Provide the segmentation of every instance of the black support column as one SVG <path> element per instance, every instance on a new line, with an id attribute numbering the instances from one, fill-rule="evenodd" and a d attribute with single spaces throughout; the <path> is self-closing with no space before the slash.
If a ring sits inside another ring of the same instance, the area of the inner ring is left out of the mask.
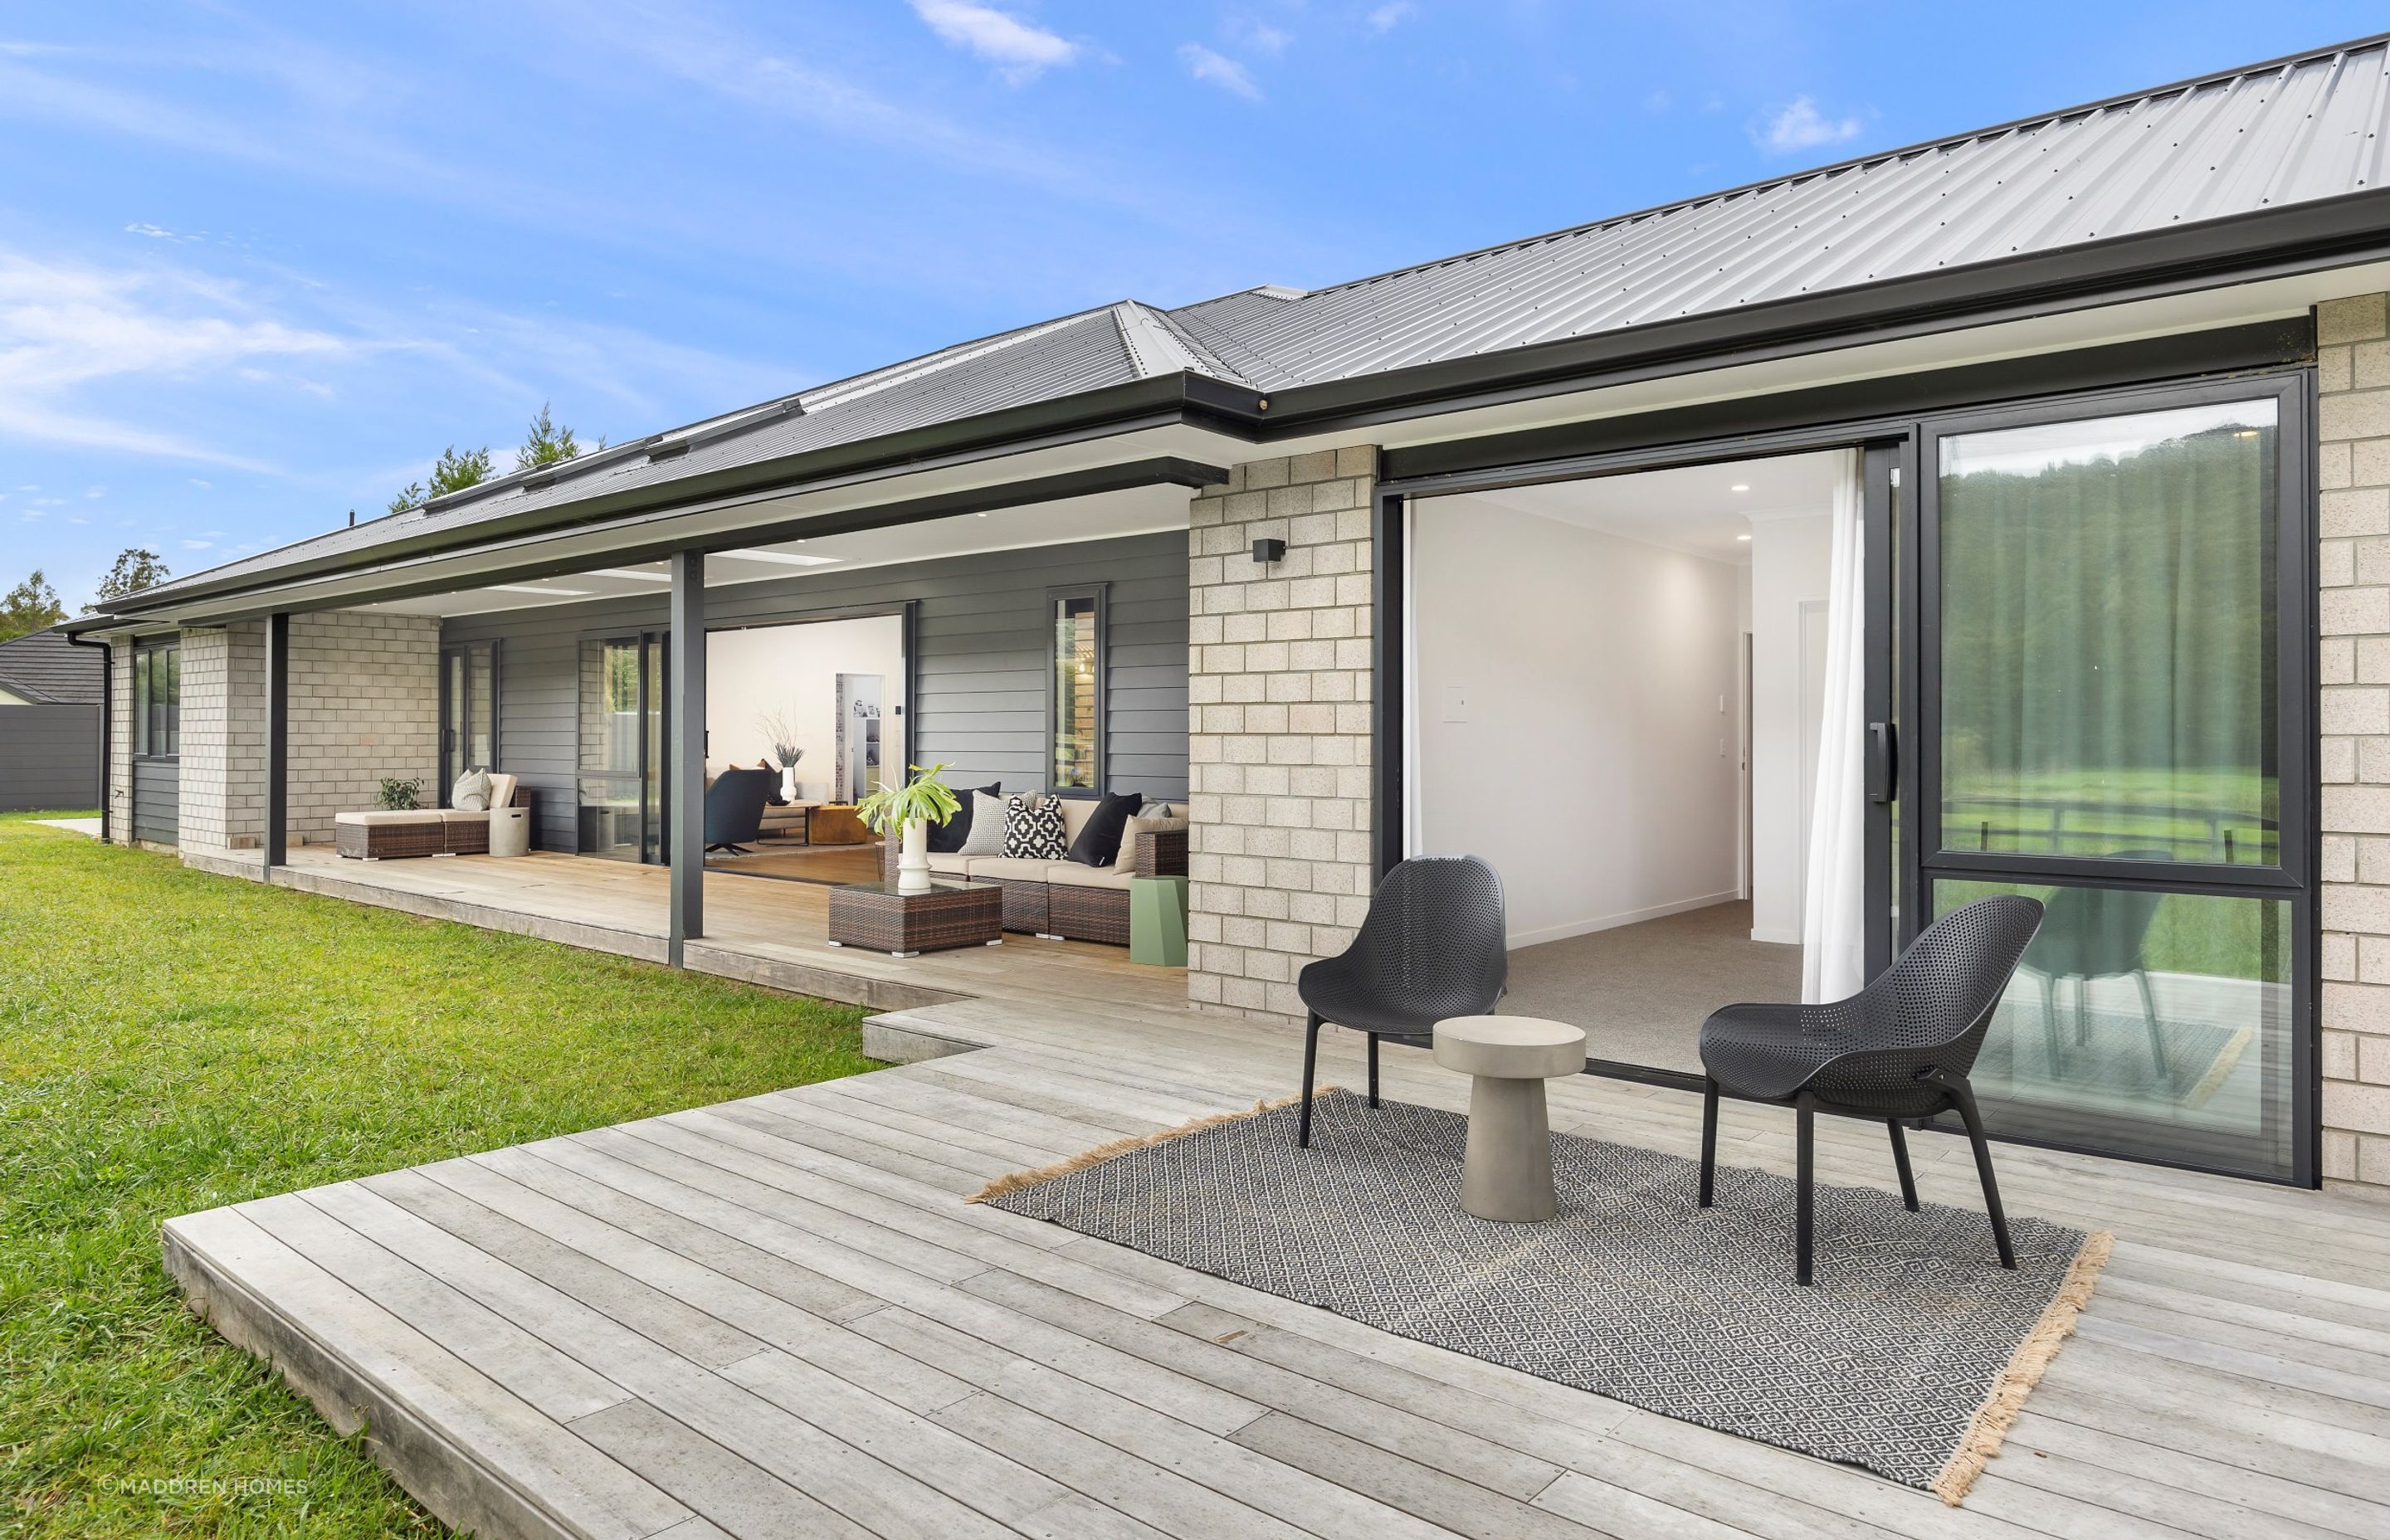
<path id="1" fill-rule="evenodd" d="M 704 558 L 700 551 L 680 551 L 670 558 L 671 573 L 666 797 L 668 804 L 666 829 L 670 864 L 669 961 L 682 967 L 686 941 L 702 935 L 704 833 L 706 696 L 706 640 L 704 605 Z"/>
<path id="2" fill-rule="evenodd" d="M 289 614 L 279 611 L 267 617 L 265 643 L 265 790 L 262 841 L 263 861 L 268 881 L 273 869 L 287 865 L 289 809 L 288 781 Z"/>

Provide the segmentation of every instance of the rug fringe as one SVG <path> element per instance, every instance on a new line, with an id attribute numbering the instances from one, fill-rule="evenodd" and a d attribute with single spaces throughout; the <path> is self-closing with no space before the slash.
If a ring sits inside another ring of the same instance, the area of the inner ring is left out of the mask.
<path id="1" fill-rule="evenodd" d="M 2086 1236 L 2061 1286 L 2031 1332 L 2022 1341 L 1976 1413 L 1961 1441 L 1929 1489 L 1948 1506 L 1958 1507 L 1988 1461 L 1997 1454 L 2032 1391 L 2040 1380 L 2065 1339 L 2074 1332 L 2080 1311 L 2089 1303 L 2099 1276 L 2113 1252 L 2114 1234 L 2103 1230 Z"/>
<path id="2" fill-rule="evenodd" d="M 981 1203 L 1088 1168 L 1118 1157 L 1226 1123 L 1242 1121 L 1301 1101 L 1301 1092 L 1282 1097 L 1258 1100 L 1249 1109 L 1209 1114 L 1176 1126 L 1146 1135 L 1123 1136 L 1047 1166 L 999 1175 L 963 1200 L 971 1203 Z M 1316 1098 L 1336 1091 L 1335 1085 L 1317 1087 L 1313 1094 Z"/>

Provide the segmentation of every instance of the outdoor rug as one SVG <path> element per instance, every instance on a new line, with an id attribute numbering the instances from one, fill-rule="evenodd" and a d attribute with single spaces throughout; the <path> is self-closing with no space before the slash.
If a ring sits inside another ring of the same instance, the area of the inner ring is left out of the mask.
<path id="1" fill-rule="evenodd" d="M 1454 1112 L 1330 1092 L 1316 1101 L 1313 1149 L 1294 1149 L 1296 1108 L 1281 1102 L 1101 1147 L 1055 1167 L 1001 1177 L 973 1199 L 1415 1339 L 1716 1430 L 1864 1469 L 1957 1504 L 1998 1445 L 2089 1296 L 2112 1238 L 2027 1218 L 2011 1221 L 2020 1270 L 2001 1270 L 1984 1214 L 1932 1205 L 1912 1215 L 1891 1192 L 1818 1185 L 1815 1288 L 1793 1284 L 1793 1185 L 1769 1174 L 1721 1165 L 1714 1209 L 1697 1208 L 1697 1162 L 1636 1147 L 1558 1135 L 1552 1140 L 1561 1216 L 1547 1225 L 1500 1225 L 1470 1217 L 1458 1206 L 1467 1121 Z"/>

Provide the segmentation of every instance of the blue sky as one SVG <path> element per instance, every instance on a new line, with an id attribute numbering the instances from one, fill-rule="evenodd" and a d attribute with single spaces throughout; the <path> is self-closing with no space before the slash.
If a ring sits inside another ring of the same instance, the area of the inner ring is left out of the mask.
<path id="1" fill-rule="evenodd" d="M 543 400 L 586 438 L 636 435 L 994 330 L 1126 296 L 1171 305 L 1266 281 L 1311 287 L 1816 164 L 2360 34 L 2384 24 L 2378 5 L 2191 0 L 1979 4 L 1287 0 L 1130 6 L 1038 0 L 677 5 L 668 0 L 296 5 L 108 3 L 0 9 L 0 587 L 41 566 L 73 610 L 122 546 L 150 545 L 178 575 L 378 510 L 446 444 L 510 446 Z"/>

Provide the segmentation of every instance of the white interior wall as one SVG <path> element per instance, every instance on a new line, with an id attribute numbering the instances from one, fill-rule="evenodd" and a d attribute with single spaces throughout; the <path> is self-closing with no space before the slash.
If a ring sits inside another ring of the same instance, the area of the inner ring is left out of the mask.
<path id="1" fill-rule="evenodd" d="M 883 766 L 905 764 L 906 722 L 894 710 L 904 699 L 901 620 L 890 615 L 710 632 L 707 640 L 708 773 L 730 764 L 752 765 L 770 757 L 769 744 L 760 720 L 765 713 L 783 713 L 797 730 L 797 743 L 804 753 L 797 777 L 809 798 L 826 799 L 834 776 L 836 675 L 842 673 L 882 675 Z"/>
<path id="2" fill-rule="evenodd" d="M 1413 603 L 1415 824 L 1420 851 L 1484 856 L 1504 877 L 1511 945 L 1527 946 L 1732 898 L 1738 879 L 1737 680 L 1742 586 L 1739 567 L 1507 508 L 1484 494 L 1427 499 L 1417 505 L 1409 567 Z"/>
<path id="3" fill-rule="evenodd" d="M 1823 622 L 1831 560 L 1831 514 L 1821 511 L 1754 516 L 1749 620 L 1753 635 L 1752 863 L 1753 940 L 1797 944 L 1801 939 L 1805 842 L 1809 801 L 1804 790 L 1815 775 L 1818 701 L 1825 632 Z"/>

